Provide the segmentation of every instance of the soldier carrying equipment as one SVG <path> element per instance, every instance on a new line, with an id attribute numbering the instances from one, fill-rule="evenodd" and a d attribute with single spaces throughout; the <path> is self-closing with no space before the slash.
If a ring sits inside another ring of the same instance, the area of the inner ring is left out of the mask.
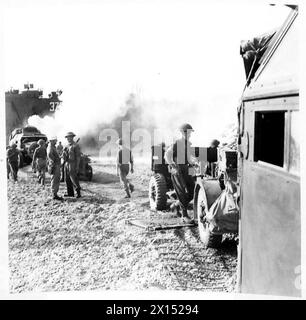
<path id="1" fill-rule="evenodd" d="M 81 153 L 79 145 L 73 140 L 76 135 L 72 132 L 68 132 L 64 138 L 67 138 L 68 144 L 64 149 L 63 154 L 64 163 L 65 177 L 67 189 L 67 193 L 63 196 L 74 197 L 74 188 L 78 196 L 75 197 L 79 198 L 81 197 L 79 179 L 78 177 L 80 161 L 81 157 Z"/>

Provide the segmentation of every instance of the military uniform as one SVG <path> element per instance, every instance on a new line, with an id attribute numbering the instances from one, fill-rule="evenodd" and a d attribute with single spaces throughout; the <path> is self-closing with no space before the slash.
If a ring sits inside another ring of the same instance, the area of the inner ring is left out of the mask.
<path id="1" fill-rule="evenodd" d="M 63 152 L 63 148 L 62 144 L 58 144 L 56 148 L 58 154 L 61 158 L 61 156 Z"/>
<path id="2" fill-rule="evenodd" d="M 170 165 L 171 171 L 171 179 L 179 201 L 179 205 L 182 210 L 182 217 L 183 221 L 188 222 L 192 221 L 188 215 L 188 211 L 187 210 L 189 202 L 193 199 L 195 183 L 194 179 L 189 173 L 189 166 L 197 163 L 196 158 L 192 156 L 190 151 L 191 145 L 189 141 L 190 133 L 194 131 L 191 125 L 187 123 L 181 125 L 179 129 L 182 135 L 182 138 L 175 141 L 173 145 L 169 147 L 165 153 L 165 158 L 166 162 Z M 179 212 L 178 208 L 177 206 L 177 211 Z"/>
<path id="3" fill-rule="evenodd" d="M 129 182 L 127 178 L 128 172 L 129 174 L 130 167 L 129 163 L 133 164 L 133 157 L 131 151 L 126 148 L 122 148 L 124 149 L 119 149 L 117 155 L 117 161 L 116 159 L 117 165 L 117 170 L 119 175 L 120 181 L 123 186 L 125 191 L 126 191 L 127 197 L 130 197 L 130 192 L 133 192 L 134 188 L 133 184 Z"/>
<path id="4" fill-rule="evenodd" d="M 51 176 L 51 190 L 53 194 L 54 197 L 57 197 L 57 194 L 59 190 L 60 182 L 60 171 L 61 161 L 58 153 L 55 147 L 50 143 L 47 150 L 48 164 L 48 170 Z"/>
<path id="5" fill-rule="evenodd" d="M 57 152 L 61 159 L 63 156 L 63 152 L 64 148 L 62 144 L 58 144 L 56 147 Z M 60 171 L 60 175 L 61 175 L 60 181 L 63 182 L 65 181 L 64 176 L 65 178 L 64 165 L 61 161 Z"/>
<path id="6" fill-rule="evenodd" d="M 41 183 L 43 186 L 45 183 L 45 175 L 47 168 L 47 151 L 45 147 L 46 146 L 40 146 L 36 148 L 33 155 L 33 167 L 35 166 L 39 183 Z"/>
<path id="7" fill-rule="evenodd" d="M 179 139 L 167 150 L 165 154 L 165 158 L 168 163 L 174 163 L 176 166 L 176 170 L 171 170 L 171 179 L 182 209 L 186 213 L 189 202 L 193 199 L 195 183 L 193 177 L 189 173 L 189 164 L 193 163 L 189 150 L 190 150 L 191 144 L 190 142 L 184 139 Z"/>
<path id="8" fill-rule="evenodd" d="M 20 151 L 16 148 L 10 147 L 7 151 L 7 162 L 14 181 L 17 181 L 17 177 L 19 165 L 20 155 Z"/>
<path id="9" fill-rule="evenodd" d="M 69 196 L 73 197 L 74 195 L 74 188 L 77 193 L 78 196 L 80 196 L 80 190 L 81 190 L 78 177 L 79 167 L 81 157 L 81 153 L 79 145 L 75 142 L 74 141 L 67 146 L 66 146 L 63 152 L 64 163 L 65 177 L 67 189 L 67 196 Z"/>

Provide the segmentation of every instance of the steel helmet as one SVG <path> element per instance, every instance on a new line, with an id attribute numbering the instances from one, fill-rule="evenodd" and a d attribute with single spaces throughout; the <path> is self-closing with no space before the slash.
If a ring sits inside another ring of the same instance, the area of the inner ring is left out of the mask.
<path id="1" fill-rule="evenodd" d="M 183 123 L 185 124 L 182 124 L 179 128 L 180 131 L 185 132 L 190 131 L 194 131 L 191 125 L 187 123 Z"/>
<path id="2" fill-rule="evenodd" d="M 45 143 L 46 142 L 42 139 L 39 139 L 38 142 L 37 142 L 39 146 L 43 146 Z"/>
<path id="3" fill-rule="evenodd" d="M 70 136 L 74 137 L 76 135 L 72 132 L 68 132 L 65 136 L 65 138 L 69 137 Z"/>
<path id="4" fill-rule="evenodd" d="M 211 146 L 218 147 L 220 143 L 217 139 L 213 139 L 211 142 Z"/>

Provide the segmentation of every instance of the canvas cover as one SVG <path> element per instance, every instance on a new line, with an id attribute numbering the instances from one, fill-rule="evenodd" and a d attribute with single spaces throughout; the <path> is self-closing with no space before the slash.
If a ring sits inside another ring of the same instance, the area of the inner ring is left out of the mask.
<path id="1" fill-rule="evenodd" d="M 226 187 L 210 208 L 206 218 L 210 223 L 210 231 L 214 233 L 228 233 L 232 232 L 234 233 L 238 232 L 239 214 L 238 206 L 236 201 L 237 197 L 235 185 L 231 182 L 227 182 Z"/>
<path id="2" fill-rule="evenodd" d="M 243 58 L 246 77 L 247 81 L 247 86 L 251 80 L 254 76 L 256 71 L 260 65 L 260 60 L 267 48 L 276 31 L 272 31 L 274 32 L 267 33 L 263 35 L 256 37 L 251 40 L 241 41 L 240 50 L 240 54 Z"/>

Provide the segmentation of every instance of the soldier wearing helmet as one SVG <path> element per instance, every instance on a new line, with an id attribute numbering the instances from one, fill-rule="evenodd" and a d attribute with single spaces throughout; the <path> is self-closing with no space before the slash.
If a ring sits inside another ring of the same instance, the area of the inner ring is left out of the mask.
<path id="1" fill-rule="evenodd" d="M 58 151 L 59 156 L 61 156 L 63 151 L 63 146 L 61 142 L 62 141 L 59 141 L 57 146 L 56 147 L 57 153 Z"/>
<path id="2" fill-rule="evenodd" d="M 55 146 L 58 139 L 54 136 L 50 137 L 47 151 L 48 163 L 48 170 L 51 176 L 51 190 L 53 195 L 53 199 L 56 200 L 63 200 L 63 198 L 58 196 L 58 194 L 60 183 L 60 170 L 61 162 L 60 157 Z"/>
<path id="3" fill-rule="evenodd" d="M 220 143 L 221 142 L 216 139 L 213 139 L 211 142 L 210 147 L 213 148 L 218 148 L 218 147 Z"/>
<path id="4" fill-rule="evenodd" d="M 133 184 L 128 181 L 127 176 L 129 172 L 129 171 L 134 172 L 133 163 L 133 157 L 132 153 L 129 149 L 124 146 L 123 147 L 122 139 L 117 139 L 118 150 L 116 162 L 116 168 L 117 174 L 120 178 L 120 181 L 123 186 L 125 190 L 126 194 L 125 198 L 130 198 L 131 196 L 131 192 L 133 192 L 134 188 Z"/>
<path id="5" fill-rule="evenodd" d="M 57 152 L 61 159 L 61 164 L 60 169 L 61 177 L 60 182 L 64 182 L 65 181 L 64 176 L 65 176 L 64 169 L 64 165 L 62 160 L 63 158 L 63 152 L 64 148 L 60 140 L 56 146 L 56 148 Z"/>
<path id="6" fill-rule="evenodd" d="M 41 139 L 37 141 L 38 145 L 38 146 L 35 150 L 33 156 L 32 163 L 32 167 L 35 171 L 36 168 L 37 177 L 39 183 L 44 186 L 45 182 L 45 175 L 47 168 L 47 154 L 45 142 L 45 141 Z"/>
<path id="7" fill-rule="evenodd" d="M 207 165 L 205 174 L 210 175 L 208 176 L 216 177 L 218 173 L 218 167 L 217 162 L 208 162 Z M 217 150 L 220 143 L 221 142 L 216 139 L 213 139 L 210 144 L 210 148 L 214 150 Z"/>
<path id="8" fill-rule="evenodd" d="M 187 212 L 187 208 L 189 203 L 193 198 L 194 189 L 195 183 L 193 177 L 189 173 L 189 166 L 195 164 L 196 161 L 194 157 L 193 158 L 190 151 L 191 143 L 189 140 L 191 133 L 194 131 L 191 125 L 186 122 L 179 127 L 181 138 L 177 140 L 166 150 L 165 154 L 165 158 L 166 162 L 170 165 L 171 173 L 171 179 L 178 198 L 178 203 L 176 207 L 178 213 L 179 213 L 179 209 L 183 210 L 181 215 L 184 222 L 191 222 Z"/>
<path id="9" fill-rule="evenodd" d="M 8 147 L 7 152 L 7 163 L 9 170 L 9 174 L 10 172 L 15 182 L 17 182 L 17 177 L 19 165 L 20 165 L 21 157 L 22 156 L 20 152 L 17 148 L 17 144 L 15 143 L 13 143 Z"/>
<path id="10" fill-rule="evenodd" d="M 79 179 L 78 175 L 79 173 L 79 169 L 81 157 L 81 153 L 79 145 L 74 141 L 75 134 L 73 132 L 69 132 L 64 136 L 67 140 L 68 144 L 64 149 L 63 154 L 64 163 L 65 177 L 67 189 L 67 193 L 63 196 L 74 197 L 74 188 L 77 194 L 77 198 L 81 197 Z"/>

